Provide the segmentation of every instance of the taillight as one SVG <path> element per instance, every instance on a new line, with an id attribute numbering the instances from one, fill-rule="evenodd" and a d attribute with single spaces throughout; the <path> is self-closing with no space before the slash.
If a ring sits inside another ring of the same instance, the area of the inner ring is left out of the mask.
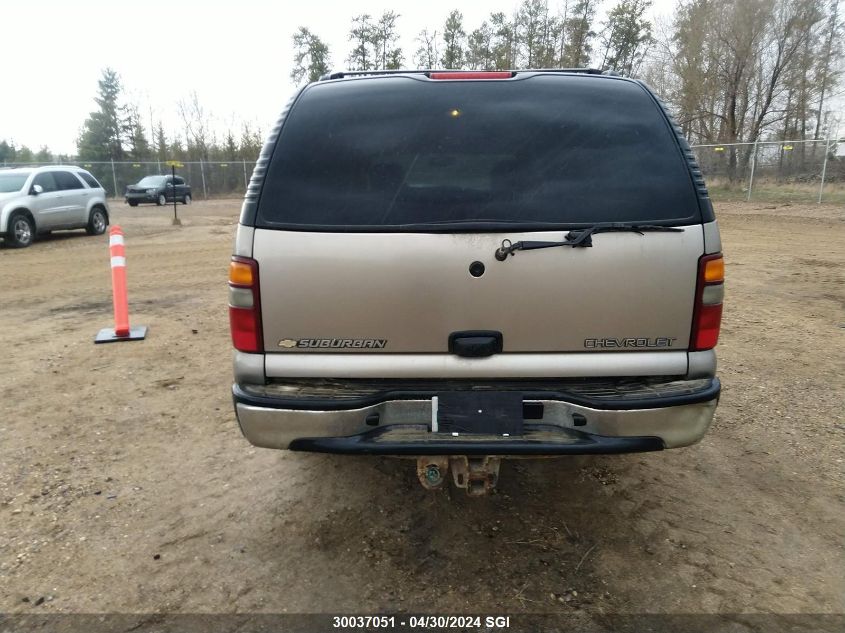
<path id="1" fill-rule="evenodd" d="M 720 330 L 724 291 L 724 260 L 721 254 L 701 256 L 699 263 L 692 331 L 690 339 L 690 351 L 699 351 L 712 349 L 717 343 Z"/>
<path id="2" fill-rule="evenodd" d="M 514 73 L 510 71 L 482 71 L 474 72 L 461 71 L 457 72 L 433 72 L 429 74 L 430 79 L 437 80 L 483 80 L 508 79 L 513 77 Z"/>
<path id="3" fill-rule="evenodd" d="M 263 343 L 261 331 L 259 283 L 257 262 L 253 259 L 235 256 L 230 263 L 229 272 L 229 312 L 231 336 L 234 347 L 239 351 L 254 353 L 263 351 Z"/>

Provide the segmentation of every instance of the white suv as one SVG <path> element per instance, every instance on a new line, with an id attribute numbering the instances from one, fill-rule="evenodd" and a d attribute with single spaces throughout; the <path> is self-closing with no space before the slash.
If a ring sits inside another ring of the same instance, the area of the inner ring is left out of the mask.
<path id="1" fill-rule="evenodd" d="M 59 230 L 85 228 L 89 235 L 102 235 L 108 226 L 109 216 L 105 190 L 90 173 L 80 168 L 71 166 L 51 166 L 47 167 L 6 169 L 0 170 L 0 236 L 4 236 L 6 245 L 14 247 L 27 247 L 32 243 L 36 234 Z"/>

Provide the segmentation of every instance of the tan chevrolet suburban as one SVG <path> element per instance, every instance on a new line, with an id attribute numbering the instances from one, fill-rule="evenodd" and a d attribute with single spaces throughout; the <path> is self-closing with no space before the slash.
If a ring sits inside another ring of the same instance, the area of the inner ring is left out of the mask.
<path id="1" fill-rule="evenodd" d="M 234 405 L 242 433 L 256 446 L 304 451 L 417 457 L 419 479 L 427 488 L 441 488 L 448 477 L 474 495 L 495 488 L 501 458 L 648 451 L 687 446 L 700 440 L 710 425 L 720 394 L 714 349 L 720 328 L 724 274 L 719 231 L 703 179 L 690 149 L 662 102 L 642 82 L 589 70 L 497 72 L 401 71 L 333 73 L 297 92 L 265 143 L 244 201 L 230 265 L 229 308 L 234 355 Z"/>

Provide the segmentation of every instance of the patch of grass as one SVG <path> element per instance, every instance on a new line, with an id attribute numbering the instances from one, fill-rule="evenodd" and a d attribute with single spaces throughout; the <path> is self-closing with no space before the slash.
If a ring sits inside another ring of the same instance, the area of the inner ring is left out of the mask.
<path id="1" fill-rule="evenodd" d="M 753 185 L 750 201 L 778 203 L 813 203 L 818 201 L 819 183 L 788 183 L 760 182 Z M 714 180 L 708 182 L 708 188 L 714 201 L 726 201 L 733 202 L 746 200 L 748 195 L 747 183 L 732 185 L 726 181 Z M 822 202 L 828 204 L 845 204 L 845 187 L 840 183 L 825 184 L 823 193 Z"/>

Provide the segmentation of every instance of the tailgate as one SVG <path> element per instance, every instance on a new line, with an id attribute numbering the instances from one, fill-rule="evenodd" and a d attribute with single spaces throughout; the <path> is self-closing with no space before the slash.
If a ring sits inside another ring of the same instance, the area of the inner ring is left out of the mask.
<path id="1" fill-rule="evenodd" d="M 546 353 L 686 350 L 689 342 L 698 260 L 703 251 L 702 226 L 696 223 L 677 233 L 610 233 L 593 236 L 593 248 L 563 247 L 521 252 L 501 263 L 493 255 L 503 240 L 561 240 L 561 231 L 518 233 L 336 233 L 257 229 L 254 238 L 254 256 L 260 263 L 260 286 L 264 342 L 266 352 L 399 353 L 448 353 L 449 337 L 453 332 L 487 330 L 502 332 L 503 352 Z M 472 263 L 481 261 L 486 271 L 478 278 L 469 273 Z"/>

